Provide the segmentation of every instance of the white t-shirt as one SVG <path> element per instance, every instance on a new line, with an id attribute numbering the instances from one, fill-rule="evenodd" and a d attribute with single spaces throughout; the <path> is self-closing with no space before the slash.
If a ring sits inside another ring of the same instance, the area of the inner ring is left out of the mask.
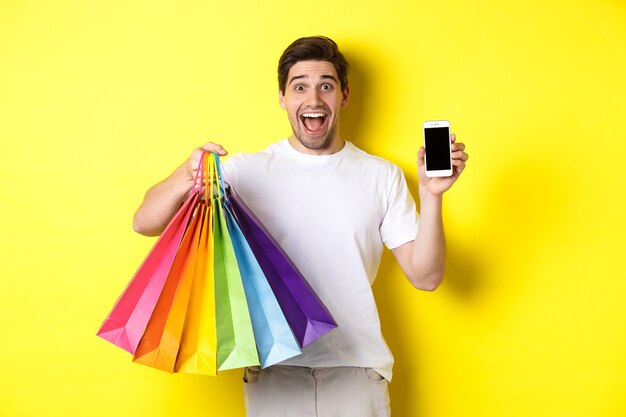
<path id="1" fill-rule="evenodd" d="M 285 365 L 316 367 L 351 366 L 375 368 L 386 380 L 391 380 L 393 357 L 381 333 L 379 317 L 371 287 L 377 273 L 384 243 L 390 250 L 415 239 L 418 227 L 418 216 L 414 200 L 408 190 L 403 173 L 397 166 L 383 159 L 367 154 L 349 142 L 337 153 L 323 156 L 304 154 L 294 149 L 285 138 L 258 153 L 233 155 L 224 165 L 224 178 L 235 190 L 255 214 L 291 259 L 327 308 L 339 326 L 304 348 L 302 354 L 281 363 Z"/>

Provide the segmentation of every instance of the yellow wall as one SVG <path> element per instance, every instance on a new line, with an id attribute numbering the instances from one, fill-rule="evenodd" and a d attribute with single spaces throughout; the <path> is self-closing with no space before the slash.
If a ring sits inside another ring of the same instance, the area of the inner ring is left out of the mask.
<path id="1" fill-rule="evenodd" d="M 154 241 L 132 233 L 131 218 L 146 189 L 173 169 L 193 148 L 213 138 L 233 152 L 258 150 L 289 133 L 289 126 L 277 103 L 275 66 L 280 53 L 295 37 L 324 33 L 337 41 L 353 64 L 351 102 L 344 116 L 344 135 L 363 148 L 398 163 L 405 171 L 415 194 L 415 152 L 421 140 L 421 121 L 447 117 L 472 156 L 465 174 L 445 199 L 444 211 L 450 255 L 445 283 L 433 294 L 413 290 L 386 253 L 375 288 L 385 332 L 397 359 L 391 393 L 396 417 L 626 416 L 626 346 L 624 172 L 626 101 L 626 7 L 622 1 L 374 1 L 151 1 L 1 0 L 0 5 L 0 242 L 2 287 L 0 291 L 0 415 L 5 416 L 243 416 L 239 372 L 227 372 L 216 378 L 168 374 L 130 363 L 128 354 L 96 337 L 94 333 Z"/>

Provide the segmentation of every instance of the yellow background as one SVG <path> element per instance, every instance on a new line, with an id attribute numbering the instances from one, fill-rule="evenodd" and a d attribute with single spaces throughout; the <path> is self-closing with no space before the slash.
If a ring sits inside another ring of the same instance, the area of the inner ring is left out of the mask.
<path id="1" fill-rule="evenodd" d="M 276 64 L 281 51 L 299 35 L 326 34 L 337 41 L 352 64 L 352 98 L 343 118 L 343 135 L 364 149 L 401 165 L 416 196 L 415 161 L 423 120 L 447 117 L 471 156 L 466 172 L 445 198 L 444 213 L 450 254 L 445 282 L 434 294 L 412 289 L 387 252 L 375 288 L 386 337 L 396 357 L 395 377 L 390 389 L 395 417 L 626 416 L 626 303 L 624 185 L 626 66 L 626 7 L 623 1 L 362 1 L 139 1 L 1 0 L 0 5 L 0 242 L 2 286 L 0 290 L 0 416 L 244 416 L 239 372 L 226 372 L 215 378 L 168 374 L 131 363 L 127 353 L 94 336 L 99 326 L 154 241 L 132 233 L 131 218 L 146 189 L 169 173 L 198 145 L 213 139 L 233 152 L 258 150 L 291 132 L 277 101 Z"/>

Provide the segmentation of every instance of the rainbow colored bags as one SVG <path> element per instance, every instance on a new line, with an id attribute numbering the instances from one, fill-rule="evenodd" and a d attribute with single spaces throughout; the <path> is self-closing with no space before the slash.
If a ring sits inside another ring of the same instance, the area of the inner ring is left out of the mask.
<path id="1" fill-rule="evenodd" d="M 181 240 L 198 199 L 198 194 L 193 191 L 161 235 L 125 290 L 119 298 L 98 332 L 98 336 L 134 354 L 141 339 L 164 285 L 171 268 Z"/>
<path id="2" fill-rule="evenodd" d="M 337 326 L 327 310 L 322 306 L 319 300 L 309 285 L 294 265 L 252 212 L 230 187 L 227 191 L 228 197 L 227 204 L 231 206 L 237 217 L 239 225 L 247 240 L 279 302 L 288 321 L 299 343 L 303 348 Z"/>
<path id="3" fill-rule="evenodd" d="M 98 336 L 134 354 L 133 361 L 167 371 L 216 375 L 217 371 L 261 364 L 264 368 L 300 354 L 300 347 L 305 346 L 337 326 L 327 310 L 299 272 L 275 241 L 232 188 L 222 181 L 219 157 L 215 154 L 203 153 L 194 185 L 189 196 L 160 237 L 100 328 Z"/>

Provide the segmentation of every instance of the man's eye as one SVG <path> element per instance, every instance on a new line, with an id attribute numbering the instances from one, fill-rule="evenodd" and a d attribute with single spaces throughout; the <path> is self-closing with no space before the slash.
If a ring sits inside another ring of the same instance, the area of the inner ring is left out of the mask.
<path id="1" fill-rule="evenodd" d="M 296 91 L 303 91 L 304 89 L 305 88 L 301 85 L 297 85 L 295 88 Z"/>
<path id="2" fill-rule="evenodd" d="M 321 87 L 322 90 L 328 90 L 332 89 L 332 85 L 328 84 L 323 84 Z"/>

